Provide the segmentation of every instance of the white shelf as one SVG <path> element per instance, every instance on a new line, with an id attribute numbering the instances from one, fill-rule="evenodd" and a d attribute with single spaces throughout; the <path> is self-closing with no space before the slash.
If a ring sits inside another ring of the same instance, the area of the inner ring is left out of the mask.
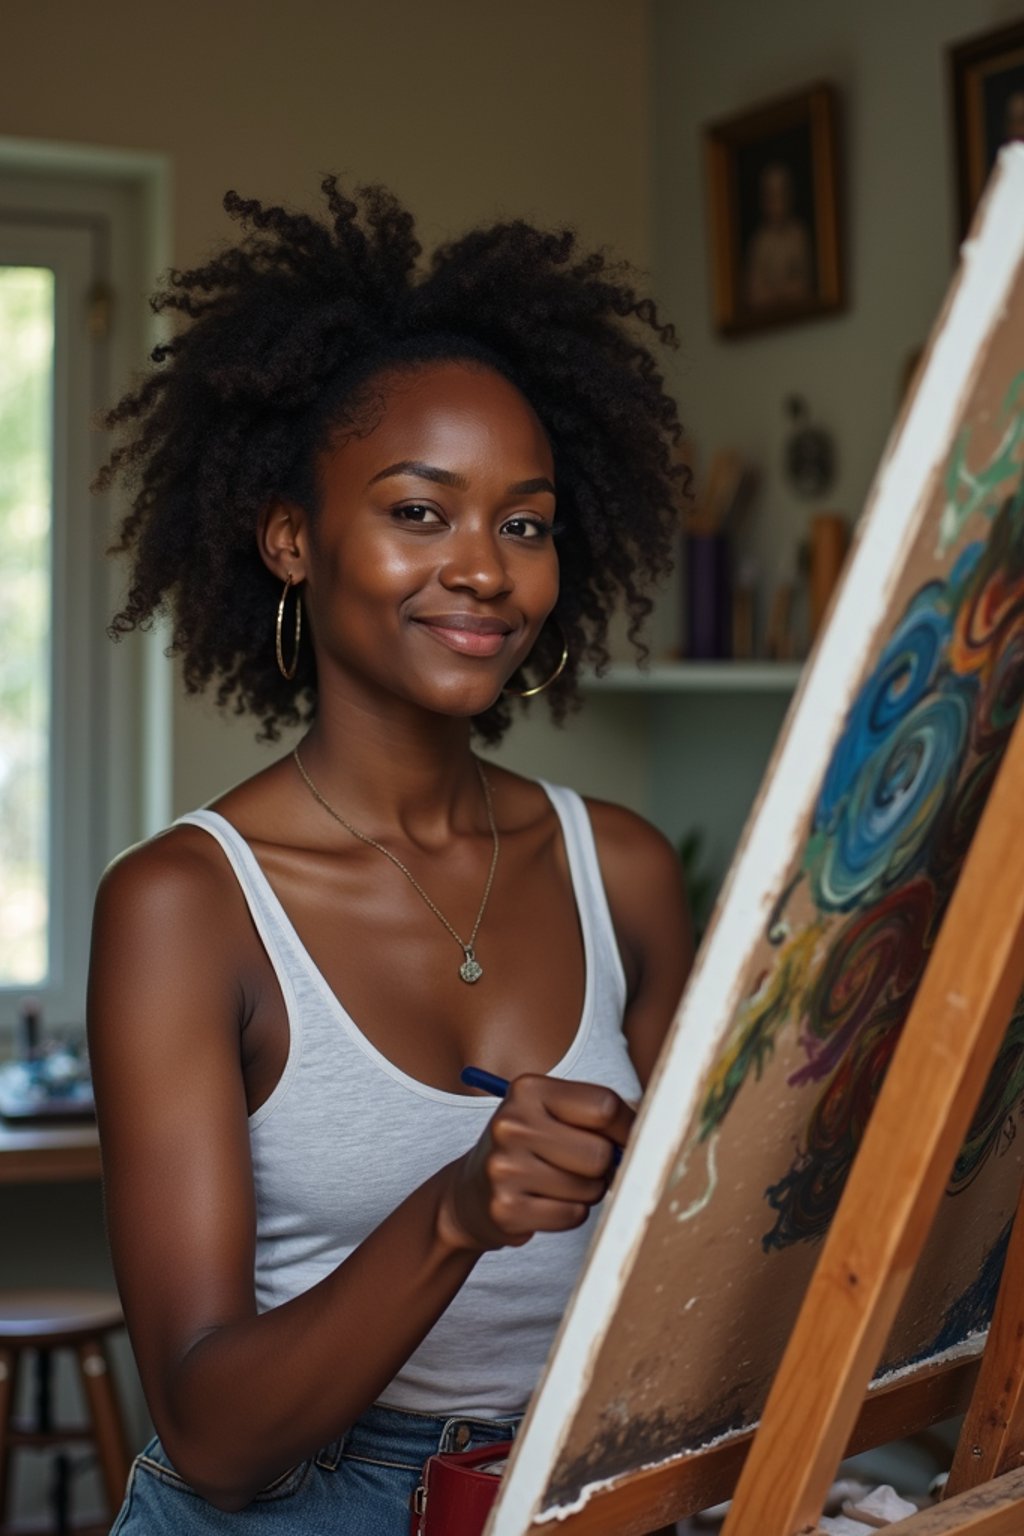
<path id="1" fill-rule="evenodd" d="M 627 663 L 613 663 L 602 677 L 590 675 L 583 679 L 582 685 L 586 692 L 601 693 L 641 692 L 648 693 L 720 692 L 725 693 L 786 693 L 794 690 L 801 675 L 803 664 L 765 661 L 655 662 L 643 668 Z"/>

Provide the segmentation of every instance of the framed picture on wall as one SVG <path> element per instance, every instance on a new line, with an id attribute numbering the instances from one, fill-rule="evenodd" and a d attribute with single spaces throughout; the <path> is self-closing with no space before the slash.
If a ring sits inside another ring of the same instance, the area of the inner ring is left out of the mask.
<path id="1" fill-rule="evenodd" d="M 722 334 L 737 335 L 840 311 L 844 301 L 839 232 L 836 97 L 832 86 L 821 84 L 709 125 L 704 131 L 710 224 L 714 320 Z"/>
<path id="2" fill-rule="evenodd" d="M 1024 139 L 1024 18 L 1015 24 L 965 41 L 950 50 L 959 204 L 960 236 L 965 235 L 1000 146 L 1008 142 Z"/>

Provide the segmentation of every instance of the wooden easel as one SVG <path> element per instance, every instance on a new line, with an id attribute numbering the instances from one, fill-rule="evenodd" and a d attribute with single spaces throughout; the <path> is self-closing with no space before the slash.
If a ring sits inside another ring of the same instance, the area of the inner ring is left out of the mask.
<path id="1" fill-rule="evenodd" d="M 867 1391 L 1024 982 L 1024 717 L 1016 726 L 756 1431 L 690 1457 L 624 1477 L 557 1522 L 558 1536 L 636 1536 L 735 1493 L 722 1536 L 789 1536 L 816 1531 L 829 1484 L 844 1454 L 907 1435 L 968 1409 L 944 1503 L 886 1530 L 900 1536 L 1024 1536 L 1024 1210 L 1019 1207 L 983 1363 L 959 1361 L 907 1382 Z M 535 1523 L 530 1530 L 551 1532 L 551 1524 Z"/>

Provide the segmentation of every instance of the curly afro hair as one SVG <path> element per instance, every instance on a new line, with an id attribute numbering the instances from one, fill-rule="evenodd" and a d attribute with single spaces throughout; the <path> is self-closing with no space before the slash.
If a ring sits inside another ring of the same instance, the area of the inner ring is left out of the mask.
<path id="1" fill-rule="evenodd" d="M 674 346 L 672 327 L 661 323 L 653 302 L 635 293 L 627 268 L 599 253 L 582 254 L 571 231 L 546 233 L 520 220 L 477 229 L 438 250 L 422 273 L 412 216 L 382 187 L 360 188 L 350 200 L 331 176 L 322 182 L 330 219 L 324 221 L 228 193 L 223 206 L 245 228 L 241 241 L 192 271 L 173 270 L 152 306 L 182 318 L 176 336 L 152 351 L 153 370 L 105 418 L 125 436 L 96 480 L 101 489 L 123 476 L 134 494 L 115 549 L 132 553 L 128 598 L 109 629 L 116 638 L 169 610 L 173 623 L 170 652 L 181 655 L 186 688 L 197 693 L 216 681 L 218 703 L 255 716 L 270 739 L 316 712 L 316 668 L 310 646 L 303 647 L 294 679 L 286 682 L 276 667 L 272 623 L 280 588 L 257 553 L 256 528 L 261 511 L 276 499 L 291 500 L 316 516 L 318 457 L 342 430 L 366 430 L 377 377 L 437 360 L 466 360 L 496 368 L 520 389 L 541 420 L 552 446 L 559 494 L 560 597 L 527 665 L 539 680 L 555 669 L 564 637 L 571 661 L 546 695 L 557 720 L 578 700 L 580 663 L 607 664 L 607 624 L 617 602 L 625 606 L 634 643 L 652 605 L 644 590 L 669 568 L 683 472 L 674 451 L 681 435 L 676 409 L 644 338 Z M 484 740 L 497 742 L 511 721 L 504 697 L 472 723 Z"/>

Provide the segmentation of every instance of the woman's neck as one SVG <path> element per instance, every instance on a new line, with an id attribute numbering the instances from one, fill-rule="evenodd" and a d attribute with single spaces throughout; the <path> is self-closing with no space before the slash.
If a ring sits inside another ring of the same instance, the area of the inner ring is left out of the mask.
<path id="1" fill-rule="evenodd" d="M 385 841 L 396 834 L 425 848 L 442 844 L 454 834 L 487 829 L 486 812 L 472 750 L 470 721 L 409 710 L 403 718 L 350 708 L 343 712 L 323 708 L 298 749 L 303 767 L 328 805 L 362 831 Z"/>

